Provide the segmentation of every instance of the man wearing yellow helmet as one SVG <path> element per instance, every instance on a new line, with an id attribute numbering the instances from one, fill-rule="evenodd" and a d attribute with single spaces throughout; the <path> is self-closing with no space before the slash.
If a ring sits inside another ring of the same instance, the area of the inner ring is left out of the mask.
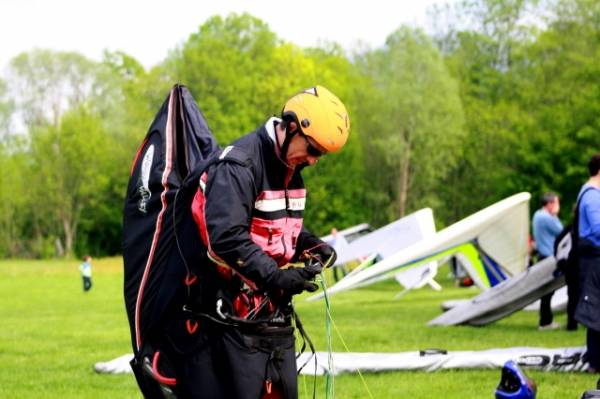
<path id="1" fill-rule="evenodd" d="M 255 131 L 239 139 L 222 151 L 216 160 L 201 174 L 199 187 L 192 204 L 192 212 L 201 238 L 207 250 L 206 265 L 201 266 L 205 274 L 198 276 L 203 283 L 197 301 L 188 304 L 180 317 L 175 317 L 166 330 L 173 349 L 166 354 L 173 359 L 178 395 L 187 398 L 297 398 L 297 390 L 292 295 L 318 289 L 313 279 L 322 269 L 335 263 L 335 250 L 303 227 L 306 192 L 300 172 L 304 166 L 314 165 L 323 154 L 340 150 L 348 139 L 349 119 L 343 103 L 325 87 L 317 86 L 295 95 L 286 102 L 280 118 L 273 117 Z M 292 262 L 305 262 L 305 267 L 289 267 Z M 193 342 L 184 347 L 181 342 Z"/>
<path id="2" fill-rule="evenodd" d="M 334 152 L 342 148 L 348 138 L 349 128 L 349 118 L 344 105 L 335 95 L 323 87 L 318 86 L 300 93 L 293 97 L 285 104 L 282 115 L 284 120 L 293 124 L 296 130 L 288 130 L 288 140 L 292 139 L 295 131 L 314 140 L 325 152 Z M 281 147 L 285 148 L 285 144 Z"/>

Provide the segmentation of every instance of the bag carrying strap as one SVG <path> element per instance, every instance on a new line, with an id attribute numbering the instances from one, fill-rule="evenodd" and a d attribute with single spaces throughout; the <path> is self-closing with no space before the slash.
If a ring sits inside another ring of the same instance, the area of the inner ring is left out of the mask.
<path id="1" fill-rule="evenodd" d="M 581 202 L 585 194 L 589 191 L 593 189 L 593 187 L 588 187 L 582 191 L 576 203 L 572 233 L 572 249 L 576 249 L 578 245 L 579 237 L 579 224 L 580 208 Z"/>

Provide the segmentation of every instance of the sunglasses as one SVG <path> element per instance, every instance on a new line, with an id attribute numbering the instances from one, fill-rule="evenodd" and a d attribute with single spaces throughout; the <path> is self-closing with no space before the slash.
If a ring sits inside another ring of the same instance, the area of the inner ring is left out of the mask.
<path id="1" fill-rule="evenodd" d="M 315 157 L 319 157 L 323 156 L 326 152 L 319 149 L 314 146 L 310 141 L 306 135 L 302 134 L 301 133 L 302 137 L 306 140 L 307 146 L 306 151 L 308 155 Z"/>

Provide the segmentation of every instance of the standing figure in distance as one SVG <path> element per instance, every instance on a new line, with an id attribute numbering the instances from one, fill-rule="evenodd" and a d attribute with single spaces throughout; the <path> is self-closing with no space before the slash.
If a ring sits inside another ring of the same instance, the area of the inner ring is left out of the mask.
<path id="1" fill-rule="evenodd" d="M 92 267 L 91 263 L 92 259 L 89 255 L 83 256 L 82 262 L 79 267 L 80 272 L 82 277 L 83 285 L 83 291 L 86 292 L 90 290 L 92 286 Z"/>

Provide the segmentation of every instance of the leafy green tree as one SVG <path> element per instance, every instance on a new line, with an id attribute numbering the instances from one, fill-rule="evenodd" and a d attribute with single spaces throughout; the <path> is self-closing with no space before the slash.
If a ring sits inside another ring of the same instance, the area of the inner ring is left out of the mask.
<path id="1" fill-rule="evenodd" d="M 8 136 L 0 142 L 0 184 L 0 257 L 12 257 L 21 255 L 27 251 L 23 238 L 23 234 L 26 228 L 29 214 L 28 197 L 28 187 L 26 176 L 28 158 L 23 150 L 26 141 L 20 136 Z"/>
<path id="2" fill-rule="evenodd" d="M 365 54 L 362 67 L 369 80 L 369 86 L 363 91 L 360 103 L 367 170 L 373 188 L 370 200 L 374 208 L 386 210 L 378 218 L 379 223 L 403 216 L 410 211 L 426 206 L 438 207 L 442 199 L 437 197 L 435 187 L 441 184 L 449 171 L 461 156 L 461 141 L 464 135 L 463 125 L 464 119 L 456 82 L 449 74 L 439 53 L 430 40 L 422 31 L 402 27 L 388 37 L 384 48 Z"/>
<path id="3" fill-rule="evenodd" d="M 600 56 L 600 2 L 585 0 L 570 0 L 558 2 L 548 26 L 529 49 L 521 73 L 526 77 L 522 85 L 522 105 L 535 117 L 536 127 L 530 131 L 529 138 L 519 149 L 519 174 L 522 182 L 530 187 L 538 194 L 548 190 L 558 191 L 563 197 L 563 219 L 570 219 L 571 207 L 586 176 L 585 166 L 591 155 L 598 152 L 600 147 L 600 66 L 597 61 Z"/>
<path id="4" fill-rule="evenodd" d="M 57 127 L 62 114 L 65 110 L 79 106 L 96 93 L 97 87 L 95 80 L 96 74 L 96 64 L 79 54 L 72 52 L 56 52 L 49 50 L 37 49 L 30 52 L 20 54 L 11 60 L 9 76 L 15 96 L 17 108 L 23 116 L 24 121 L 27 126 L 39 126 L 49 123 Z"/>
<path id="5" fill-rule="evenodd" d="M 6 82 L 0 79 L 0 141 L 10 133 L 11 121 L 12 114 L 14 109 L 14 103 L 12 99 L 8 95 L 7 90 L 7 86 Z"/>
<path id="6" fill-rule="evenodd" d="M 536 20 L 536 1 L 508 0 L 478 0 L 459 2 L 456 11 L 459 17 L 445 35 L 436 35 L 438 44 L 445 50 L 446 62 L 451 73 L 459 82 L 461 100 L 465 114 L 466 135 L 463 142 L 463 154 L 446 178 L 448 183 L 440 188 L 440 194 L 446 198 L 447 206 L 435 213 L 446 222 L 455 221 L 515 192 L 531 190 L 520 181 L 518 173 L 519 160 L 518 151 L 528 139 L 535 122 L 519 100 L 523 94 L 521 85 L 527 78 L 521 74 L 521 65 L 525 64 L 525 52 L 529 44 L 535 40 L 535 27 L 527 24 L 527 19 Z"/>
<path id="7" fill-rule="evenodd" d="M 37 209 L 41 217 L 45 218 L 43 236 L 55 236 L 57 248 L 63 248 L 65 256 L 71 256 L 81 221 L 82 211 L 99 199 L 98 194 L 104 191 L 109 181 L 106 171 L 111 170 L 108 166 L 111 162 L 110 154 L 113 144 L 105 139 L 106 133 L 99 118 L 88 112 L 83 106 L 66 112 L 61 119 L 58 127 L 49 125 L 32 132 L 31 156 L 37 171 L 32 178 L 32 198 L 38 204 Z"/>
<path id="8" fill-rule="evenodd" d="M 220 144 L 225 145 L 264 122 L 269 115 L 280 112 L 283 103 L 289 95 L 304 87 L 313 75 L 313 66 L 297 47 L 284 43 L 260 20 L 247 14 L 238 15 L 233 14 L 226 18 L 216 17 L 211 18 L 200 27 L 198 32 L 190 36 L 180 49 L 172 54 L 169 60 L 165 63 L 167 71 L 173 81 L 178 81 L 188 86 L 198 102 Z"/>

